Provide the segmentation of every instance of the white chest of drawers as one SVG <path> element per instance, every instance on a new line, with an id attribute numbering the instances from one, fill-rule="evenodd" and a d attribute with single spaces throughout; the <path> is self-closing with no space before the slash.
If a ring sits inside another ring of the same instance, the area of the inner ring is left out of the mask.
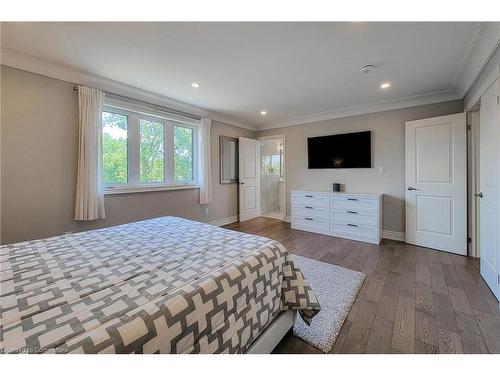
<path id="1" fill-rule="evenodd" d="M 379 244 L 381 239 L 382 225 L 382 195 L 376 194 L 363 194 L 327 192 L 304 191 L 292 190 L 291 195 L 291 228 L 339 237 L 360 241 Z"/>

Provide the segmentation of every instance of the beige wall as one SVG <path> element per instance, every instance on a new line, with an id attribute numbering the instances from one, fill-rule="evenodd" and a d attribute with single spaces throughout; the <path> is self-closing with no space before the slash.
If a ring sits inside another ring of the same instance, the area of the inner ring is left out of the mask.
<path id="1" fill-rule="evenodd" d="M 331 191 L 333 181 L 344 184 L 346 189 L 352 192 L 383 193 L 383 229 L 400 232 L 405 232 L 405 210 L 404 125 L 405 121 L 413 120 L 456 113 L 463 111 L 463 101 L 457 101 L 409 108 L 346 118 L 324 121 L 257 132 L 257 137 L 278 134 L 285 134 L 286 156 L 285 160 L 287 181 L 287 216 L 290 212 L 290 190 L 299 189 L 305 189 Z M 313 170 L 307 169 L 307 150 L 306 141 L 308 137 L 366 130 L 372 130 L 372 169 L 357 169 L 335 170 L 331 169 Z M 378 167 L 385 167 L 385 174 L 379 174 Z"/>
<path id="2" fill-rule="evenodd" d="M 213 203 L 204 206 L 198 205 L 199 193 L 197 189 L 115 195 L 107 195 L 105 199 L 106 219 L 85 223 L 75 222 L 72 218 L 75 192 L 77 145 L 77 96 L 69 83 L 2 66 L 1 96 L 1 119 L 2 123 L 1 152 L 2 183 L 1 187 L 2 223 L 2 243 L 9 243 L 56 235 L 69 231 L 77 231 L 113 225 L 164 215 L 175 215 L 202 221 L 210 221 L 238 214 L 237 184 L 220 185 L 218 139 L 219 135 L 254 137 L 254 132 L 218 122 L 212 123 L 212 161 Z"/>

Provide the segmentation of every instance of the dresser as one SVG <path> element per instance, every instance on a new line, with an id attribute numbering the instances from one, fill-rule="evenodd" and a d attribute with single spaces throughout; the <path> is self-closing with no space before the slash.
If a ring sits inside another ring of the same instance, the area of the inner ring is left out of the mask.
<path id="1" fill-rule="evenodd" d="M 382 228 L 382 194 L 366 194 L 334 192 L 301 191 L 291 190 L 291 228 L 318 233 L 376 244 L 380 244 Z"/>

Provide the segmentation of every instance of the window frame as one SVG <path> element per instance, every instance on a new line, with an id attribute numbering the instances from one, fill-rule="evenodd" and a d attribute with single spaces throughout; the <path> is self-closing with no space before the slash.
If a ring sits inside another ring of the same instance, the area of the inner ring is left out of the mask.
<path id="1" fill-rule="evenodd" d="M 116 194 L 166 190 L 189 189 L 199 188 L 197 164 L 198 151 L 199 120 L 188 118 L 184 119 L 179 116 L 150 108 L 144 108 L 144 110 L 138 105 L 123 104 L 115 100 L 110 100 L 105 102 L 102 108 L 102 112 L 108 112 L 127 116 L 127 167 L 128 183 L 107 183 L 103 181 L 105 194 Z M 163 166 L 164 180 L 159 182 L 140 183 L 140 143 L 141 139 L 140 128 L 140 119 L 163 123 L 164 153 Z M 174 181 L 174 126 L 192 129 L 193 133 L 193 150 L 192 173 L 193 179 L 188 181 Z"/>

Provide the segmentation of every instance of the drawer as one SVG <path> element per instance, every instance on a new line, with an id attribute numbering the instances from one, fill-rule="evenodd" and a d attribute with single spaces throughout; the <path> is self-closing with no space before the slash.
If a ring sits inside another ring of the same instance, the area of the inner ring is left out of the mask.
<path id="1" fill-rule="evenodd" d="M 349 209 L 351 208 L 355 210 L 376 210 L 378 206 L 378 200 L 374 199 L 353 197 L 345 196 L 347 197 L 331 197 L 331 206 L 332 210 L 337 209 Z"/>
<path id="2" fill-rule="evenodd" d="M 358 210 L 354 208 L 348 209 L 336 209 L 332 210 L 332 221 L 339 222 L 347 222 L 354 223 L 375 225 L 378 219 L 376 211 L 368 211 Z"/>
<path id="3" fill-rule="evenodd" d="M 329 211 L 328 207 L 322 206 L 311 206 L 304 205 L 300 206 L 294 206 L 293 208 L 294 212 L 294 216 L 298 217 L 302 217 L 302 218 L 311 216 L 312 217 L 320 218 L 329 219 L 330 213 L 330 209 Z"/>
<path id="4" fill-rule="evenodd" d="M 374 226 L 362 224 L 344 223 L 336 222 L 332 222 L 332 230 L 333 234 L 342 234 L 346 235 L 357 236 L 365 238 L 376 238 L 378 235 L 377 230 Z"/>
<path id="5" fill-rule="evenodd" d="M 329 232 L 330 228 L 330 221 L 326 219 L 315 218 L 309 216 L 307 217 L 294 217 L 293 222 L 293 227 L 298 229 L 302 229 L 307 231 L 320 232 Z"/>
<path id="6" fill-rule="evenodd" d="M 316 208 L 319 207 L 324 207 L 329 208 L 330 203 L 328 194 L 326 195 L 315 193 L 294 193 L 292 197 L 292 206 L 311 206 Z"/>

